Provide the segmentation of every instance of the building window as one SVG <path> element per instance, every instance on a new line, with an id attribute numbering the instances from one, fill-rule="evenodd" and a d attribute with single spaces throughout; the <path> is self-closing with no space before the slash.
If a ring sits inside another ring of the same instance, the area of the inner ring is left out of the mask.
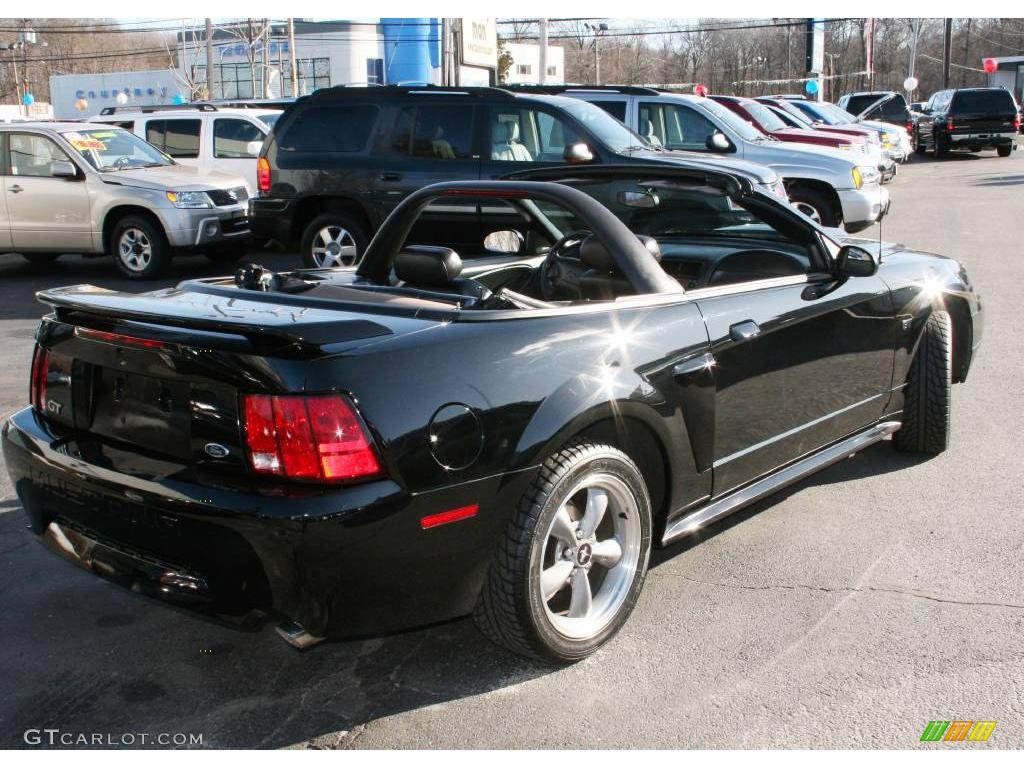
<path id="1" fill-rule="evenodd" d="M 369 85 L 380 85 L 384 84 L 383 64 L 383 59 L 379 58 L 368 58 L 366 61 L 366 83 Z"/>
<path id="2" fill-rule="evenodd" d="M 557 68 L 554 64 L 546 67 L 546 74 L 550 76 L 557 75 Z"/>
<path id="3" fill-rule="evenodd" d="M 518 64 L 516 67 L 516 73 L 519 75 L 530 75 L 532 72 L 532 65 L 528 64 Z"/>
<path id="4" fill-rule="evenodd" d="M 222 63 L 214 66 L 213 99 L 251 99 L 260 97 L 263 67 L 261 62 L 257 62 L 254 68 L 247 62 L 242 63 Z M 330 86 L 330 60 L 326 58 L 297 59 L 298 83 L 299 95 L 307 95 L 318 89 Z M 285 61 L 280 63 L 272 61 L 270 65 L 280 72 L 275 89 L 280 91 L 282 97 L 293 96 L 292 90 L 291 61 Z M 196 70 L 195 80 L 198 86 L 204 85 L 206 81 L 205 66 L 198 66 Z"/>

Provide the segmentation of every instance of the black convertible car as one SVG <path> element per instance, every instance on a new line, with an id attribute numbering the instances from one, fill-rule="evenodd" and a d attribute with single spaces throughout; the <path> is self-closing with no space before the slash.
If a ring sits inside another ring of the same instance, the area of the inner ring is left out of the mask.
<path id="1" fill-rule="evenodd" d="M 53 310 L 41 322 L 32 369 L 32 403 L 2 427 L 5 461 L 35 534 L 69 559 L 138 590 L 224 614 L 262 613 L 283 618 L 281 633 L 301 648 L 325 637 L 381 632 L 472 613 L 485 635 L 519 653 L 565 662 L 588 656 L 624 624 L 641 591 L 651 551 L 885 437 L 900 451 L 941 452 L 948 442 L 951 383 L 964 381 L 981 338 L 981 306 L 962 267 L 953 260 L 825 231 L 787 205 L 753 190 L 747 180 L 703 168 L 549 168 L 515 180 L 435 184 L 407 197 L 377 233 L 358 268 L 272 273 L 250 264 L 232 279 L 188 280 L 171 289 L 133 295 L 79 285 L 40 293 Z M 480 247 L 466 260 L 441 244 L 423 245 L 418 232 L 453 232 L 477 231 Z"/>

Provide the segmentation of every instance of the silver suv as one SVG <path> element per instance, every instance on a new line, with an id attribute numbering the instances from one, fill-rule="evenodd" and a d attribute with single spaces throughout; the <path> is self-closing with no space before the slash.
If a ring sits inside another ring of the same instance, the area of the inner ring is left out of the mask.
<path id="1" fill-rule="evenodd" d="M 68 252 L 89 255 L 111 254 L 118 269 L 130 278 L 152 278 L 163 272 L 176 252 L 201 252 L 215 262 L 233 262 L 245 254 L 250 239 L 245 182 L 240 176 L 182 166 L 134 134 L 110 125 L 58 123 L 26 123 L 0 126 L 0 253 L 14 252 L 33 262 L 49 262 Z"/>

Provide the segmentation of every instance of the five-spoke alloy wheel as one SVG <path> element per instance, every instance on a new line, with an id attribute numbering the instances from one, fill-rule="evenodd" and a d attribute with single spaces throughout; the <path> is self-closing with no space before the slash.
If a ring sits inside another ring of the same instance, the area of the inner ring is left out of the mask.
<path id="1" fill-rule="evenodd" d="M 651 544 L 651 512 L 648 491 L 638 467 L 619 449 L 599 443 L 574 442 L 547 459 L 521 501 L 490 568 L 474 614 L 477 625 L 490 639 L 520 654 L 562 663 L 577 661 L 593 653 L 622 627 L 636 602 L 646 574 Z"/>

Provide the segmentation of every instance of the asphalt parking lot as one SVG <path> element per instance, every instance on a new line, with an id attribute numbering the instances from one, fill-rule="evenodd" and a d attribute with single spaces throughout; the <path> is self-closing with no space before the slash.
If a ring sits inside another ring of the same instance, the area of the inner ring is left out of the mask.
<path id="1" fill-rule="evenodd" d="M 949 451 L 929 461 L 898 455 L 883 442 L 704 531 L 699 538 L 656 553 L 643 596 L 624 632 L 594 656 L 572 668 L 556 669 L 521 660 L 485 642 L 468 620 L 390 636 L 326 644 L 302 655 L 284 644 L 269 625 L 244 629 L 227 626 L 150 601 L 76 569 L 45 551 L 25 532 L 21 510 L 4 471 L 0 473 L 0 673 L 5 693 L 0 702 L 0 748 L 23 748 L 26 729 L 58 728 L 70 733 L 201 733 L 207 747 L 335 746 L 360 748 L 783 747 L 984 749 L 1024 747 L 1024 468 L 1019 440 L 1024 430 L 1024 346 L 1019 319 L 1024 278 L 1024 151 L 1002 160 L 987 152 L 943 161 L 914 157 L 889 187 L 894 202 L 881 236 L 962 260 L 985 301 L 986 339 L 967 383 L 954 389 L 954 436 Z M 0 416 L 25 403 L 34 327 L 43 310 L 32 294 L 42 287 L 82 283 L 125 288 L 108 261 L 66 257 L 52 266 L 34 267 L 15 256 L 0 256 Z M 995 720 L 998 724 L 987 743 L 920 744 L 919 737 L 930 720 Z M 182 277 L 223 271 L 199 258 L 178 261 L 174 277 L 146 287 L 169 286 Z M 276 269 L 298 264 L 298 257 L 268 252 L 253 258 Z"/>

